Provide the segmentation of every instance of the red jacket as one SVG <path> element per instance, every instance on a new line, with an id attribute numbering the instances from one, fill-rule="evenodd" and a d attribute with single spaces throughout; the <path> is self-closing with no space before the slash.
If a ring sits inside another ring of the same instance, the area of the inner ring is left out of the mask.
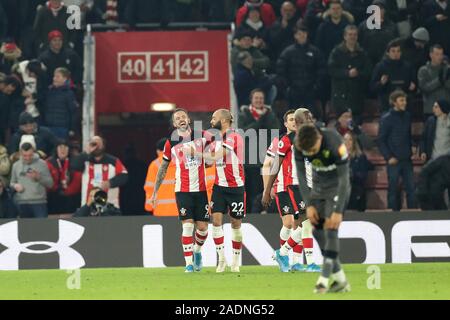
<path id="1" fill-rule="evenodd" d="M 78 171 L 69 171 L 70 164 L 68 160 L 61 164 L 59 160 L 52 157 L 47 160 L 47 165 L 48 167 L 54 182 L 53 186 L 49 190 L 49 192 L 57 192 L 63 184 L 64 179 L 67 179 L 67 188 L 64 190 L 63 195 L 70 196 L 78 194 L 81 192 L 81 187 L 82 173 Z"/>
<path id="2" fill-rule="evenodd" d="M 276 21 L 276 16 L 274 11 L 271 5 L 267 3 L 263 3 L 259 8 L 261 13 L 261 19 L 264 25 L 264 26 L 269 27 Z M 243 5 L 238 11 L 236 15 L 236 23 L 237 27 L 239 27 L 246 17 L 248 12 L 248 8 L 247 5 Z"/>

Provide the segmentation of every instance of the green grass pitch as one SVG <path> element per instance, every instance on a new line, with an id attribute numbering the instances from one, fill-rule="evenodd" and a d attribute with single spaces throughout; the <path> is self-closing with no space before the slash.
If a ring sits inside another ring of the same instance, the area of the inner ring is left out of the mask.
<path id="1" fill-rule="evenodd" d="M 367 272 L 369 265 L 343 265 L 352 287 L 352 292 L 341 294 L 313 295 L 312 290 L 319 274 L 313 273 L 289 273 L 283 274 L 275 267 L 249 266 L 241 267 L 241 274 L 230 273 L 216 274 L 214 268 L 206 268 L 199 273 L 185 274 L 183 268 L 147 269 L 141 268 L 119 269 L 81 269 L 80 274 L 80 289 L 67 289 L 67 283 L 71 275 L 62 270 L 8 271 L 0 271 L 0 299 L 134 299 L 193 300 L 289 299 L 450 299 L 450 263 L 416 263 L 418 264 L 399 265 L 387 264 L 378 266 L 380 270 L 381 288 L 369 290 L 366 282 L 374 284 L 373 274 Z"/>

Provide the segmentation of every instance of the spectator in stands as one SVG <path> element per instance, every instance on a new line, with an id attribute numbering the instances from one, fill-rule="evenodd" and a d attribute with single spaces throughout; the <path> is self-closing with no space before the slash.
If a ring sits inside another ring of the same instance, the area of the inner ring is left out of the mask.
<path id="1" fill-rule="evenodd" d="M 9 143 L 8 152 L 13 158 L 17 158 L 16 155 L 20 148 L 20 143 L 22 136 L 26 135 L 30 135 L 34 136 L 36 146 L 35 151 L 40 155 L 42 159 L 46 159 L 51 153 L 53 151 L 57 141 L 55 136 L 51 132 L 50 130 L 44 127 L 39 126 L 34 118 L 27 112 L 23 112 L 19 118 L 19 129 L 11 138 Z"/>
<path id="2" fill-rule="evenodd" d="M 239 33 L 245 31 L 251 34 L 253 39 L 258 43 L 255 46 L 259 49 L 266 49 L 267 33 L 267 29 L 261 19 L 260 9 L 255 7 L 249 8 L 247 16 L 240 26 L 237 28 L 236 33 Z"/>
<path id="3" fill-rule="evenodd" d="M 450 193 L 450 152 L 445 155 L 440 156 L 426 164 L 422 169 L 419 176 L 417 191 L 417 196 L 422 210 L 449 210 L 444 199 L 444 194 L 447 189 Z"/>
<path id="4" fill-rule="evenodd" d="M 234 73 L 234 86 L 239 106 L 248 105 L 250 104 L 250 95 L 251 91 L 257 88 L 262 89 L 267 97 L 268 104 L 271 106 L 276 96 L 276 88 L 269 76 L 263 75 L 258 78 L 254 73 L 252 69 L 253 67 L 253 59 L 249 52 L 244 51 L 239 53 L 237 58 L 238 64 Z"/>
<path id="5" fill-rule="evenodd" d="M 7 95 L 3 93 L 4 88 L 5 90 L 5 85 L 6 75 L 2 73 L 0 73 L 0 144 L 5 144 L 6 140 L 6 132 L 9 127 L 9 122 L 8 124 L 9 116 L 9 99 Z"/>
<path id="6" fill-rule="evenodd" d="M 350 108 L 358 124 L 360 123 L 360 117 L 363 111 L 365 97 L 367 89 L 367 84 L 371 74 L 371 64 L 366 52 L 358 45 L 358 29 L 355 25 L 350 25 L 345 28 L 344 35 L 344 41 L 333 49 L 328 61 L 329 72 L 332 82 L 332 90 L 331 99 L 332 105 L 337 113 Z"/>
<path id="7" fill-rule="evenodd" d="M 73 135 L 75 125 L 74 121 L 74 117 L 77 107 L 75 96 L 70 87 L 69 78 L 70 80 L 70 72 L 65 68 L 57 68 L 54 73 L 53 84 L 48 91 L 45 103 L 45 124 L 52 132 L 55 136 L 61 139 L 67 139 L 69 135 Z"/>
<path id="8" fill-rule="evenodd" d="M 271 129 L 280 129 L 278 120 L 275 114 L 269 105 L 265 105 L 265 98 L 264 93 L 261 89 L 256 89 L 251 92 L 251 105 L 242 107 L 239 115 L 238 128 L 246 131 L 251 129 L 255 130 L 255 136 L 258 141 L 245 141 L 245 157 L 244 168 L 246 181 L 252 181 L 246 184 L 246 189 L 247 199 L 253 199 L 263 191 L 263 184 L 260 172 L 266 151 L 272 140 L 271 133 Z M 251 212 L 251 201 L 247 201 L 247 212 Z M 265 130 L 265 136 L 261 130 Z"/>
<path id="9" fill-rule="evenodd" d="M 83 172 L 82 179 L 82 194 L 81 203 L 86 204 L 88 200 L 90 192 L 93 188 L 99 188 L 108 193 L 108 197 L 113 204 L 117 207 L 119 207 L 119 189 L 117 188 L 124 186 L 128 180 L 128 171 L 119 159 L 107 153 L 105 140 L 99 136 L 93 136 L 90 140 L 85 152 L 82 153 L 77 157 L 73 159 L 71 164 L 72 170 Z"/>
<path id="10" fill-rule="evenodd" d="M 315 40 L 315 44 L 320 50 L 327 61 L 330 54 L 334 47 L 341 43 L 346 26 L 350 24 L 354 20 L 349 20 L 349 18 L 343 15 L 343 9 L 340 0 L 331 0 L 329 3 L 329 15 L 326 16 L 320 24 L 317 31 Z"/>
<path id="11" fill-rule="evenodd" d="M 410 64 L 414 71 L 414 74 L 416 74 L 420 67 L 427 63 L 429 54 L 429 49 L 428 45 L 429 41 L 429 35 L 428 31 L 424 27 L 420 27 L 413 32 L 411 36 L 403 40 L 401 49 L 402 51 L 402 58 Z"/>
<path id="12" fill-rule="evenodd" d="M 94 188 L 89 192 L 89 197 L 87 203 L 78 209 L 73 215 L 73 217 L 91 217 L 114 216 L 119 216 L 122 214 L 119 208 L 108 202 L 108 194 L 100 188 Z"/>
<path id="13" fill-rule="evenodd" d="M 423 26 L 430 32 L 431 44 L 439 44 L 443 47 L 445 52 L 449 55 L 450 51 L 450 4 L 448 0 L 427 0 L 423 5 L 421 9 L 422 19 Z"/>
<path id="14" fill-rule="evenodd" d="M 0 177 L 7 178 L 9 177 L 11 169 L 11 164 L 8 153 L 6 147 L 0 144 Z"/>
<path id="15" fill-rule="evenodd" d="M 72 213 L 79 207 L 81 190 L 81 172 L 70 170 L 70 148 L 68 143 L 63 140 L 59 140 L 56 146 L 53 156 L 46 161 L 53 180 L 53 186 L 48 191 L 48 210 L 50 214 L 59 213 L 57 214 L 68 213 Z"/>
<path id="16" fill-rule="evenodd" d="M 322 115 L 322 111 L 315 106 L 315 99 L 320 95 L 320 91 L 326 72 L 326 63 L 319 49 L 308 42 L 308 31 L 305 26 L 301 25 L 295 29 L 294 35 L 296 43 L 286 48 L 281 54 L 277 62 L 277 74 L 283 84 L 288 87 L 288 96 L 290 107 L 293 108 L 300 106 L 306 106 L 312 112 L 316 119 L 321 119 Z"/>
<path id="17" fill-rule="evenodd" d="M 19 62 L 22 55 L 22 52 L 18 46 L 13 42 L 3 42 L 0 48 L 0 72 L 6 74 L 6 75 L 10 75 L 12 71 L 12 66 L 18 63 Z"/>
<path id="18" fill-rule="evenodd" d="M 411 35 L 412 29 L 412 23 L 414 23 L 414 16 L 417 11 L 419 7 L 419 1 L 415 0 L 396 0 L 394 1 L 386 1 L 387 7 L 387 11 L 391 19 L 396 25 L 399 33 L 399 37 L 403 38 L 407 38 Z"/>
<path id="19" fill-rule="evenodd" d="M 0 176 L 0 219 L 15 219 L 17 216 L 17 210 L 12 198 L 12 193 L 11 189 L 10 189 L 7 181 L 4 177 Z"/>
<path id="20" fill-rule="evenodd" d="M 49 44 L 49 48 L 42 52 L 38 59 L 43 62 L 47 69 L 47 75 L 48 79 L 52 79 L 54 74 L 55 69 L 62 67 L 68 69 L 71 73 L 73 82 L 77 85 L 81 85 L 82 81 L 83 67 L 81 59 L 73 49 L 63 46 L 63 42 L 65 38 L 61 32 L 57 30 L 53 30 L 48 34 Z"/>
<path id="21" fill-rule="evenodd" d="M 418 76 L 418 84 L 423 96 L 423 113 L 426 115 L 430 115 L 433 111 L 433 107 L 437 99 L 444 99 L 450 102 L 450 68 L 448 64 L 444 62 L 444 53 L 443 48 L 439 45 L 433 45 L 429 50 L 430 61 L 419 69 Z"/>
<path id="22" fill-rule="evenodd" d="M 354 119 L 352 111 L 349 107 L 348 109 L 344 109 L 340 110 L 337 114 L 337 119 L 335 127 L 336 131 L 344 137 L 346 133 L 352 133 L 357 139 L 358 145 L 361 149 L 366 150 L 374 148 L 374 143 L 371 138 L 370 138 L 362 131 L 360 126 L 358 122 Z"/>
<path id="23" fill-rule="evenodd" d="M 175 197 L 174 184 L 175 180 L 176 168 L 175 162 L 171 161 L 169 165 L 164 179 L 158 191 L 156 200 L 158 205 L 154 209 L 151 200 L 153 193 L 158 170 L 163 160 L 163 156 L 164 146 L 167 139 L 163 138 L 158 141 L 156 147 L 157 158 L 149 165 L 145 184 L 144 188 L 146 195 L 145 210 L 152 213 L 155 216 L 178 216 L 178 212 Z"/>
<path id="24" fill-rule="evenodd" d="M 7 101 L 6 112 L 8 116 L 7 124 L 9 128 L 11 133 L 15 133 L 19 126 L 19 117 L 21 113 L 25 110 L 25 100 L 22 94 L 22 84 L 16 76 L 7 76 L 4 81 L 4 85 L 3 92 L 7 97 Z"/>
<path id="25" fill-rule="evenodd" d="M 366 207 L 366 183 L 369 171 L 374 169 L 373 165 L 362 151 L 355 134 L 350 131 L 344 135 L 344 140 L 349 154 L 350 164 L 350 177 L 352 190 L 348 206 L 346 207 L 350 210 L 365 211 Z"/>
<path id="26" fill-rule="evenodd" d="M 363 21 L 359 26 L 359 37 L 361 46 L 365 49 L 373 65 L 379 62 L 382 58 L 385 52 L 386 47 L 390 41 L 398 37 L 397 25 L 386 17 L 385 5 L 386 7 L 384 0 L 374 0 L 372 4 L 380 7 L 380 15 L 381 23 L 380 28 L 368 28 L 371 23 L 367 20 Z"/>
<path id="27" fill-rule="evenodd" d="M 43 64 L 37 60 L 25 60 L 13 66 L 13 72 L 20 77 L 24 87 L 22 95 L 25 99 L 25 111 L 29 113 L 38 121 L 42 118 L 39 117 L 43 114 L 43 105 L 48 87 L 47 79 Z"/>
<path id="28" fill-rule="evenodd" d="M 396 211 L 400 210 L 401 205 L 398 201 L 397 194 L 398 181 L 401 176 L 402 182 L 405 189 L 408 208 L 415 208 L 414 197 L 414 180 L 413 167 L 411 159 L 412 153 L 411 124 L 411 115 L 406 111 L 407 105 L 407 97 L 406 93 L 400 90 L 393 91 L 389 98 L 392 108 L 381 117 L 378 141 L 379 147 L 382 154 L 387 163 L 388 183 L 388 208 Z"/>
<path id="29" fill-rule="evenodd" d="M 63 4 L 62 0 L 49 0 L 45 6 L 41 6 L 38 8 L 34 23 L 34 29 L 36 37 L 37 51 L 41 52 L 47 48 L 51 39 L 48 34 L 53 31 L 60 31 L 61 37 L 65 39 L 67 45 L 71 46 L 73 48 L 75 44 L 75 32 L 67 27 L 67 22 L 71 16 L 67 11 L 67 7 Z"/>
<path id="30" fill-rule="evenodd" d="M 280 16 L 272 26 L 268 29 L 267 36 L 268 43 L 270 54 L 271 59 L 276 60 L 284 49 L 290 45 L 294 43 L 294 30 L 297 19 L 296 14 L 296 8 L 294 4 L 290 1 L 286 1 L 282 4 L 280 12 Z"/>
<path id="31" fill-rule="evenodd" d="M 48 216 L 47 205 L 47 192 L 46 188 L 50 188 L 53 184 L 53 180 L 45 161 L 39 158 L 35 151 L 36 147 L 33 136 L 23 136 L 20 146 L 20 160 L 13 164 L 11 178 L 11 188 L 15 190 L 14 200 L 18 207 L 20 218 L 45 218 Z"/>
<path id="32" fill-rule="evenodd" d="M 326 5 L 327 7 L 327 1 L 323 0 L 309 0 L 307 6 L 306 11 L 304 17 L 304 24 L 308 29 L 310 33 L 310 38 L 315 40 L 315 33 L 317 29 L 322 22 L 325 17 L 325 14 L 327 10 Z"/>
<path id="33" fill-rule="evenodd" d="M 237 57 L 240 52 L 246 51 L 250 53 L 253 59 L 253 67 L 252 69 L 256 77 L 261 77 L 265 74 L 265 70 L 270 66 L 270 59 L 265 55 L 256 47 L 257 43 L 253 42 L 252 34 L 246 31 L 244 31 L 236 35 L 236 37 L 238 40 L 238 44 L 232 49 L 231 54 L 231 62 L 233 70 L 234 71 L 238 65 L 238 61 Z"/>
<path id="34" fill-rule="evenodd" d="M 416 76 L 413 72 L 413 70 L 409 64 L 401 58 L 401 42 L 398 40 L 393 40 L 388 44 L 386 52 L 387 56 L 376 65 L 373 72 L 370 86 L 372 91 L 378 95 L 378 99 L 382 110 L 384 112 L 388 110 L 390 106 L 389 95 L 396 90 L 402 90 L 405 92 L 413 92 L 416 88 Z"/>
<path id="35" fill-rule="evenodd" d="M 367 9 L 371 4 L 373 0 L 343 0 L 343 2 L 342 2 L 344 10 L 348 11 L 354 18 L 355 19 L 354 23 L 355 25 L 359 25 L 360 23 L 366 19 L 367 13 Z"/>
<path id="36" fill-rule="evenodd" d="M 259 8 L 261 15 L 261 19 L 266 27 L 270 27 L 276 20 L 276 15 L 272 7 L 269 3 L 264 3 L 264 0 L 247 0 L 243 6 L 239 9 L 236 15 L 236 25 L 239 27 L 244 21 L 247 15 L 250 8 Z"/>
<path id="37" fill-rule="evenodd" d="M 435 159 L 440 156 L 450 152 L 450 118 L 449 114 L 450 110 L 450 104 L 448 100 L 440 99 L 434 103 L 433 110 L 433 115 L 427 119 L 420 144 L 420 152 L 421 160 L 424 161 Z"/>

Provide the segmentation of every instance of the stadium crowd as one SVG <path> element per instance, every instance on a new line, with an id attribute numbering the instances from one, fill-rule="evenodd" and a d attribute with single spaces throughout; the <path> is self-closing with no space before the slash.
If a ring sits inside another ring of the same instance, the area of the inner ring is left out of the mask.
<path id="1" fill-rule="evenodd" d="M 160 23 L 202 21 L 219 22 L 234 22 L 236 26 L 231 54 L 234 85 L 240 111 L 238 125 L 240 129 L 284 129 L 282 116 L 286 110 L 303 106 L 309 109 L 318 121 L 335 128 L 344 137 L 350 153 L 353 189 L 349 209 L 365 211 L 367 202 L 366 188 L 370 171 L 378 168 L 387 173 L 387 204 L 389 209 L 398 210 L 402 207 L 398 186 L 401 178 L 408 208 L 441 209 L 447 206 L 444 195 L 450 186 L 449 166 L 450 140 L 450 68 L 448 62 L 450 47 L 450 0 L 299 0 L 295 1 L 265 0 L 232 1 L 180 0 L 161 1 L 151 0 L 32 0 L 0 0 L 0 217 L 41 217 L 51 213 L 73 213 L 82 204 L 88 204 L 107 201 L 102 193 L 96 202 L 95 191 L 105 191 L 111 203 L 111 214 L 117 214 L 119 205 L 117 189 L 127 184 L 127 171 L 119 159 L 105 153 L 105 139 L 93 136 L 85 154 L 79 146 L 83 66 L 82 43 L 84 28 L 89 22 L 110 25 L 124 23 L 131 31 L 138 23 Z M 245 165 L 247 195 L 252 199 L 260 199 L 263 189 L 260 171 L 261 163 Z M 80 5 L 83 25 L 82 30 L 69 30 L 66 23 L 68 18 L 67 5 Z M 380 28 L 372 28 L 366 10 L 370 4 L 380 9 Z M 260 212 L 259 201 L 248 201 L 248 212 Z M 425 165 L 419 176 L 414 176 L 414 167 Z M 374 110 L 367 101 L 376 101 Z M 420 124 L 420 133 L 414 130 L 416 124 Z M 378 128 L 375 133 L 369 131 L 374 125 Z M 435 180 L 436 172 L 443 173 Z"/>

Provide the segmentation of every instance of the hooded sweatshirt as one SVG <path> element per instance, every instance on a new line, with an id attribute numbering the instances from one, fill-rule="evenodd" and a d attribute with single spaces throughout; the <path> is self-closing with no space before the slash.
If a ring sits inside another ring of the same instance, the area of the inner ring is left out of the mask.
<path id="1" fill-rule="evenodd" d="M 20 184 L 24 187 L 24 191 L 20 193 L 15 193 L 14 200 L 19 204 L 40 204 L 47 203 L 47 193 L 46 189 L 53 187 L 53 180 L 47 165 L 45 161 L 40 159 L 38 155 L 34 154 L 31 164 L 25 164 L 22 159 L 13 164 L 11 179 L 11 187 L 15 184 Z M 41 176 L 38 182 L 27 176 L 27 172 L 32 170 L 35 170 L 39 172 Z"/>

